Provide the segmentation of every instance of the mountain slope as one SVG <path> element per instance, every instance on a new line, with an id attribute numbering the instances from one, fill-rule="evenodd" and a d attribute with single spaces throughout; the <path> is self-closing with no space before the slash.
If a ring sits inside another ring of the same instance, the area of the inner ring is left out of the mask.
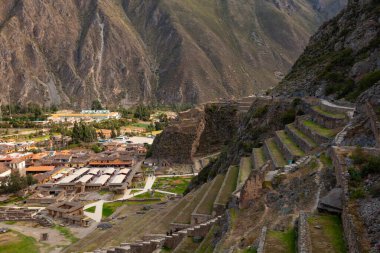
<path id="1" fill-rule="evenodd" d="M 348 100 L 354 101 L 361 93 L 380 80 L 380 64 L 379 60 L 380 56 L 380 22 L 378 17 L 380 16 L 380 5 L 379 1 L 373 0 L 374 1 L 350 1 L 348 7 L 336 17 L 322 26 L 316 34 L 311 38 L 310 43 L 292 68 L 290 72 L 275 90 L 274 93 L 284 95 L 299 95 L 303 96 L 307 95 L 328 96 L 339 99 L 344 98 Z"/>
<path id="2" fill-rule="evenodd" d="M 197 103 L 221 97 L 240 96 L 275 85 L 301 52 L 309 37 L 324 20 L 333 15 L 344 6 L 345 1 L 309 0 L 238 1 L 208 0 L 200 4 L 194 0 L 177 1 L 173 0 L 111 0 L 71 1 L 0 0 L 0 88 L 4 91 L 0 95 L 1 103 L 39 103 L 45 105 L 55 104 L 64 106 L 85 107 L 97 98 L 107 105 L 128 105 L 140 102 Z"/>

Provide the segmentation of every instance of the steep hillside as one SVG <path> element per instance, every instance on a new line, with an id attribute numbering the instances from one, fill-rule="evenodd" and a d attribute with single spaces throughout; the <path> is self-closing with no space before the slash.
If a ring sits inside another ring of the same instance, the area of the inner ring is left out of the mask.
<path id="1" fill-rule="evenodd" d="M 346 0 L 334 1 L 321 0 L 243 1 L 207 0 L 200 4 L 194 0 L 179 1 L 169 0 L 112 0 L 70 1 L 0 0 L 0 87 L 2 91 L 0 97 L 2 104 L 36 102 L 46 105 L 56 104 L 65 106 L 82 107 L 97 99 L 108 105 L 128 105 L 139 102 L 196 103 L 221 97 L 240 96 L 275 85 L 301 52 L 310 36 L 325 19 L 334 15 L 344 6 Z"/>
<path id="2" fill-rule="evenodd" d="M 316 34 L 311 39 L 310 43 L 292 68 L 290 72 L 273 93 L 287 96 L 296 95 L 303 95 L 330 96 L 338 99 L 343 98 L 353 101 L 364 91 L 380 80 L 380 22 L 379 18 L 380 14 L 380 5 L 379 1 L 351 1 L 347 8 L 336 17 L 322 26 Z"/>

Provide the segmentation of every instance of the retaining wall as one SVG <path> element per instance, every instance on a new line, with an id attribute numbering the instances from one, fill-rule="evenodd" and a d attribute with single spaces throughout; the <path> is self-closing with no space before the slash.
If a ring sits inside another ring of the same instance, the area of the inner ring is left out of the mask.
<path id="1" fill-rule="evenodd" d="M 285 131 L 299 147 L 306 152 L 308 152 L 312 151 L 313 147 L 314 146 L 311 146 L 309 142 L 300 137 L 290 129 L 288 125 L 285 127 Z"/>
<path id="2" fill-rule="evenodd" d="M 325 143 L 329 143 L 332 139 L 320 135 L 310 129 L 302 124 L 302 120 L 309 119 L 305 117 L 298 117 L 295 122 L 297 128 L 308 136 L 315 142 L 319 144 Z"/>
<path id="3" fill-rule="evenodd" d="M 297 244 L 298 248 L 298 253 L 311 253 L 312 251 L 311 246 L 311 242 L 307 220 L 307 214 L 303 211 L 301 211 L 299 216 L 298 225 L 298 240 Z"/>

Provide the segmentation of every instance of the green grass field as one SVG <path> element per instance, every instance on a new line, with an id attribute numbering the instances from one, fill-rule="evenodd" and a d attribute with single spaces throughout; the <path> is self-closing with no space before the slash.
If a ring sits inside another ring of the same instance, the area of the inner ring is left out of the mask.
<path id="1" fill-rule="evenodd" d="M 74 243 L 79 240 L 78 238 L 73 235 L 69 228 L 57 225 L 54 228 L 59 231 L 62 235 L 72 243 Z"/>
<path id="2" fill-rule="evenodd" d="M 118 208 L 126 204 L 125 202 L 111 202 L 109 203 L 104 203 L 103 206 L 102 214 L 102 218 L 107 218 L 113 214 L 116 210 Z"/>
<path id="3" fill-rule="evenodd" d="M 159 177 L 161 178 L 157 178 L 152 188 L 164 191 L 166 191 L 182 195 L 188 186 L 192 178 L 193 177 L 164 177 L 166 178 Z"/>
<path id="4" fill-rule="evenodd" d="M 0 253 L 38 253 L 39 251 L 37 244 L 37 242 L 33 237 L 29 237 L 15 231 L 8 231 L 8 232 L 1 234 L 0 235 Z"/>
<path id="5" fill-rule="evenodd" d="M 304 125 L 320 135 L 329 138 L 333 137 L 337 134 L 337 130 L 335 129 L 331 129 L 325 128 L 314 122 L 310 120 L 307 120 L 303 121 L 303 123 Z"/>
<path id="6" fill-rule="evenodd" d="M 317 147 L 317 144 L 309 137 L 304 133 L 295 127 L 294 124 L 290 124 L 289 126 L 288 124 L 288 128 L 292 131 L 299 137 L 305 141 L 312 147 L 314 148 Z"/>
<path id="7" fill-rule="evenodd" d="M 272 154 L 274 158 L 280 166 L 282 166 L 286 165 L 286 162 L 280 150 L 277 145 L 273 139 L 268 139 L 266 143 L 268 144 L 268 147 Z"/>
<path id="8" fill-rule="evenodd" d="M 341 221 L 339 217 L 334 215 L 317 215 L 317 216 L 308 217 L 308 221 L 310 229 L 310 234 L 312 242 L 312 248 L 313 252 L 327 252 L 342 253 L 346 252 L 346 247 L 344 239 L 343 229 Z M 317 225 L 321 227 L 320 229 L 315 228 Z"/>
<path id="9" fill-rule="evenodd" d="M 225 183 L 221 189 L 219 194 L 218 197 L 215 202 L 219 204 L 227 204 L 232 193 L 236 188 L 237 186 L 237 179 L 239 171 L 239 168 L 236 166 L 231 166 L 227 174 L 225 179 Z"/>
<path id="10" fill-rule="evenodd" d="M 239 175 L 238 182 L 239 185 L 245 182 L 245 181 L 248 177 L 251 172 L 252 168 L 252 162 L 250 157 L 241 157 L 240 164 L 240 171 Z"/>
<path id="11" fill-rule="evenodd" d="M 324 110 L 319 106 L 314 106 L 313 109 L 315 111 L 322 115 L 324 115 L 331 118 L 339 119 L 343 119 L 347 116 L 345 114 L 335 113 L 329 112 Z"/>
<path id="12" fill-rule="evenodd" d="M 278 231 L 268 231 L 266 239 L 265 253 L 266 252 L 296 253 L 296 233 L 294 229 L 290 229 L 284 232 Z"/>
<path id="13" fill-rule="evenodd" d="M 285 132 L 286 131 L 279 131 L 277 132 L 278 136 L 282 142 L 283 143 L 288 147 L 293 155 L 299 156 L 303 156 L 304 154 L 304 153 L 293 141 Z"/>
<path id="14" fill-rule="evenodd" d="M 225 177 L 224 175 L 218 174 L 214 179 L 213 185 L 211 185 L 211 187 L 207 193 L 206 193 L 205 197 L 201 203 L 200 204 L 197 210 L 197 213 L 202 214 L 211 214 L 213 209 L 213 205 Z"/>
<path id="15" fill-rule="evenodd" d="M 166 196 L 167 195 L 162 193 L 156 192 L 146 192 L 144 193 L 136 196 L 132 199 L 146 199 L 157 198 L 164 199 Z"/>
<path id="16" fill-rule="evenodd" d="M 92 213 L 95 213 L 96 207 L 97 206 L 94 206 L 90 207 L 84 210 L 84 211 Z"/>

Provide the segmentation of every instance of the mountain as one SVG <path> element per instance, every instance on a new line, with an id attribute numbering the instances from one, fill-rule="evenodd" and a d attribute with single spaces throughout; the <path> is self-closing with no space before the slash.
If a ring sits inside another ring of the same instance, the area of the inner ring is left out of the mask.
<path id="1" fill-rule="evenodd" d="M 323 21 L 333 16 L 346 5 L 346 0 L 249 0 L 243 1 L 209 0 L 200 2 L 193 0 L 109 0 L 65 0 L 50 1 L 28 0 L 0 0 L 0 88 L 4 91 L 0 94 L 1 104 L 32 103 L 78 107 L 88 106 L 96 99 L 107 105 L 129 105 L 142 102 L 177 103 L 199 103 L 221 97 L 241 96 L 273 86 L 279 81 L 302 51 L 310 36 Z"/>
<path id="2" fill-rule="evenodd" d="M 274 94 L 290 96 L 327 96 L 336 99 L 345 99 L 351 101 L 355 101 L 359 95 L 380 80 L 380 22 L 379 18 L 380 14 L 380 5 L 379 1 L 365 0 L 367 1 L 349 1 L 347 8 L 329 22 L 325 23 L 311 39 L 304 52 L 296 62 L 289 73 L 274 91 Z"/>

